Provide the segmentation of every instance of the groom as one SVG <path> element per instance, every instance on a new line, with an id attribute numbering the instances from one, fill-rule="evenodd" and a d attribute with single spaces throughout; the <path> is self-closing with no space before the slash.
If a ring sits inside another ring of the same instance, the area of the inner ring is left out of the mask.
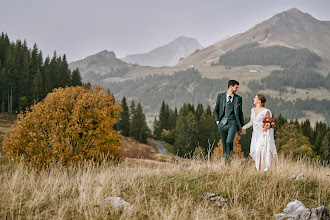
<path id="1" fill-rule="evenodd" d="M 236 132 L 245 124 L 242 109 L 242 97 L 236 94 L 239 88 L 239 83 L 235 80 L 230 80 L 228 83 L 228 88 L 227 92 L 221 93 L 218 94 L 215 108 L 214 112 L 215 120 L 218 126 L 220 132 L 220 136 L 222 140 L 223 149 L 223 153 L 225 158 L 226 169 L 230 168 L 231 157 L 233 149 L 233 143 Z"/>

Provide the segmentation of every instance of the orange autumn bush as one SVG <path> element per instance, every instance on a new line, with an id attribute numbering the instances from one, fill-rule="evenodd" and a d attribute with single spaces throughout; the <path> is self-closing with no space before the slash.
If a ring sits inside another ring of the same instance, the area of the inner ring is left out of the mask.
<path id="1" fill-rule="evenodd" d="M 6 134 L 3 144 L 3 148 L 13 162 L 21 159 L 34 167 L 41 168 L 55 162 L 65 165 L 73 165 L 81 163 L 83 161 L 101 161 L 105 159 L 109 159 L 118 161 L 120 157 L 118 149 L 121 145 L 121 136 L 117 134 L 113 128 L 117 121 L 117 117 L 122 109 L 119 103 L 114 101 L 113 95 L 106 91 L 100 86 L 73 87 L 59 88 L 48 94 L 44 100 L 34 105 L 27 111 L 18 115 L 18 119 L 15 122 L 9 133 Z"/>
<path id="2" fill-rule="evenodd" d="M 241 144 L 238 144 L 241 138 L 236 132 L 233 144 L 233 155 L 235 155 L 241 158 L 244 156 L 244 152 L 243 154 L 241 147 Z M 218 160 L 223 157 L 223 148 L 222 141 L 221 138 L 217 144 L 217 147 L 214 148 L 212 157 L 214 161 L 215 160 Z"/>

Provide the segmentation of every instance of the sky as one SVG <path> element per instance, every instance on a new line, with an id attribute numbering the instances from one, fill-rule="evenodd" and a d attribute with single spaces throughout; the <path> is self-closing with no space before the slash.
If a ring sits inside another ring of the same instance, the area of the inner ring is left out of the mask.
<path id="1" fill-rule="evenodd" d="M 7 33 L 11 41 L 26 40 L 30 48 L 35 42 L 43 53 L 44 57 L 48 55 L 52 56 L 55 50 L 58 55 L 66 54 L 68 62 L 76 61 L 104 50 L 114 51 L 118 59 L 130 54 L 144 53 L 163 45 L 167 44 L 179 36 L 185 36 L 195 38 L 205 47 L 213 44 L 235 34 L 244 32 L 261 22 L 270 18 L 276 14 L 295 7 L 321 21 L 330 21 L 330 0 L 324 0 L 198 0 L 54 0 L 0 0 L 0 32 Z"/>

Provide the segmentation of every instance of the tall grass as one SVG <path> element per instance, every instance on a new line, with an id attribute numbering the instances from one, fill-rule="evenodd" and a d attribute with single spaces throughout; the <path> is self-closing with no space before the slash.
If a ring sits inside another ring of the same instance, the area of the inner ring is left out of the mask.
<path id="1" fill-rule="evenodd" d="M 330 168 L 305 160 L 294 161 L 290 159 L 280 158 L 280 164 L 267 172 L 260 173 L 256 172 L 252 161 L 241 163 L 240 159 L 233 159 L 231 171 L 226 171 L 222 160 L 210 163 L 202 161 L 190 160 L 185 160 L 173 162 L 163 162 L 129 159 L 117 165 L 105 163 L 99 166 L 90 166 L 70 168 L 57 167 L 39 172 L 22 164 L 14 165 L 0 165 L 0 219 L 7 219 L 148 219 L 273 219 L 275 214 L 281 212 L 288 202 L 297 199 L 301 201 L 309 208 L 314 208 L 322 205 L 330 208 Z M 101 200 L 108 196 L 119 196 L 131 204 L 130 208 L 123 210 L 117 210 L 109 205 L 102 205 Z M 223 196 L 227 201 L 229 207 L 226 211 L 201 198 L 204 192 L 211 192 Z M 308 178 L 304 181 L 295 181 L 289 177 L 302 172 Z M 248 209 L 254 209 L 259 212 L 256 216 L 249 213 Z"/>

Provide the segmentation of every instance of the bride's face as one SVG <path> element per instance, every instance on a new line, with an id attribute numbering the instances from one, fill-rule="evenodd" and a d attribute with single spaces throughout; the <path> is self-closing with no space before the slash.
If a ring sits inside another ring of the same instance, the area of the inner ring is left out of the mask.
<path id="1" fill-rule="evenodd" d="M 259 104 L 260 102 L 261 104 L 261 101 L 258 97 L 257 95 L 256 95 L 253 100 L 255 105 Z"/>

